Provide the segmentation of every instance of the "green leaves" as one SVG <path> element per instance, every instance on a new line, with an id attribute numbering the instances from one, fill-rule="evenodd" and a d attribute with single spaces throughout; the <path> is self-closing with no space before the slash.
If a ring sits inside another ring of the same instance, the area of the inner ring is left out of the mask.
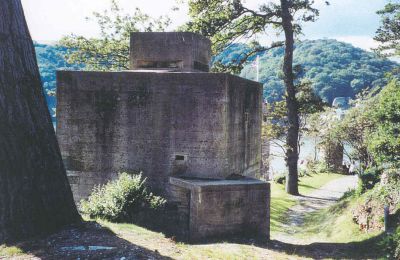
<path id="1" fill-rule="evenodd" d="M 104 185 L 95 187 L 92 193 L 87 200 L 82 200 L 80 210 L 92 218 L 100 218 L 112 221 L 122 222 L 126 221 L 131 222 L 135 222 L 135 216 L 140 213 L 147 210 L 157 210 L 164 206 L 166 200 L 149 192 L 145 186 L 146 179 L 142 178 L 142 174 L 136 174 L 120 173 L 118 179 L 111 181 Z"/>
<path id="2" fill-rule="evenodd" d="M 250 8 L 246 5 L 246 1 L 236 0 L 188 0 L 190 20 L 181 30 L 187 30 L 198 33 L 211 38 L 213 43 L 213 50 L 214 54 L 218 54 L 231 45 L 240 41 L 251 41 L 258 36 L 274 30 L 279 35 L 282 31 L 282 22 L 281 5 L 273 1 L 267 1 L 256 8 Z M 315 8 L 313 8 L 314 0 L 293 0 L 289 1 L 290 11 L 292 15 L 293 25 L 295 33 L 300 34 L 302 22 L 314 22 L 319 15 L 319 11 Z M 241 69 L 246 62 L 250 59 L 251 55 L 246 56 L 223 65 L 216 63 L 217 71 L 226 70 L 224 71 L 236 72 Z M 251 54 L 257 54 L 269 49 L 283 46 L 283 42 L 276 41 L 269 46 L 264 46 L 261 48 L 251 48 Z"/>
<path id="3" fill-rule="evenodd" d="M 394 79 L 385 87 L 379 95 L 373 109 L 369 114 L 375 126 L 375 128 L 370 132 L 369 137 L 368 148 L 372 153 L 377 161 L 380 163 L 386 163 L 398 165 L 400 161 L 400 81 Z"/>
<path id="4" fill-rule="evenodd" d="M 98 24 L 100 31 L 100 38 L 88 38 L 72 34 L 64 37 L 60 40 L 59 44 L 68 48 L 68 52 L 65 57 L 69 63 L 85 65 L 87 70 L 107 70 L 116 71 L 125 69 L 129 69 L 129 43 L 131 33 L 139 31 L 164 31 L 166 27 L 170 24 L 170 19 L 164 16 L 153 18 L 136 8 L 133 14 L 125 14 L 119 6 L 117 0 L 110 0 L 110 10 L 105 10 L 101 13 L 95 12 L 92 18 L 86 18 L 89 20 L 94 20 Z"/>
<path id="5" fill-rule="evenodd" d="M 392 2 L 385 5 L 384 9 L 377 12 L 377 14 L 381 16 L 381 25 L 378 29 L 374 38 L 377 41 L 381 43 L 379 47 L 374 50 L 379 54 L 386 57 L 391 56 L 400 56 L 400 1 L 396 0 Z"/>

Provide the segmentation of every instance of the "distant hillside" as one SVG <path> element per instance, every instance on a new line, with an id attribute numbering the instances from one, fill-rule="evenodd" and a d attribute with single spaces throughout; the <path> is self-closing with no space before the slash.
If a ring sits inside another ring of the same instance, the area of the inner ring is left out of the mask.
<path id="1" fill-rule="evenodd" d="M 326 101 L 331 103 L 335 97 L 340 97 L 344 96 L 353 97 L 363 89 L 371 87 L 377 87 L 385 85 L 384 75 L 395 67 L 400 65 L 386 59 L 379 58 L 374 54 L 353 46 L 349 44 L 333 40 L 324 39 L 324 40 L 305 41 L 297 44 L 294 53 L 294 63 L 301 65 L 304 71 L 300 77 L 310 79 L 314 85 L 314 90 Z M 280 77 L 284 48 L 277 48 L 260 55 L 260 80 L 264 85 L 264 97 L 269 101 L 280 99 L 284 91 L 282 81 Z M 236 44 L 215 59 L 227 63 L 233 57 L 237 57 L 241 52 L 247 48 L 245 45 Z M 251 79 L 255 79 L 255 69 L 248 64 L 242 71 L 241 76 Z"/>
<path id="2" fill-rule="evenodd" d="M 73 66 L 69 64 L 65 61 L 63 57 L 66 52 L 66 48 L 53 46 L 53 45 L 34 43 L 40 73 L 48 104 L 49 109 L 53 118 L 54 118 L 55 114 L 56 100 L 55 94 L 56 88 L 56 70 L 69 69 L 78 69 L 80 66 Z"/>

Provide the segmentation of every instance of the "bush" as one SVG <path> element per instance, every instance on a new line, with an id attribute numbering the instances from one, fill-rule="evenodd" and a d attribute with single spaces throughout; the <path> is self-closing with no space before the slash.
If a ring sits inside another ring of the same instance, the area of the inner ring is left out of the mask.
<path id="1" fill-rule="evenodd" d="M 324 173 L 329 171 L 329 169 L 326 163 L 321 161 L 319 161 L 309 160 L 308 164 L 306 169 L 309 174 L 315 174 Z"/>
<path id="2" fill-rule="evenodd" d="M 382 173 L 382 169 L 378 167 L 371 167 L 367 169 L 366 168 L 365 172 L 359 175 L 359 181 L 357 191 L 358 194 L 361 194 L 368 190 L 369 190 L 373 189 L 376 184 L 380 181 L 380 177 Z"/>
<path id="3" fill-rule="evenodd" d="M 274 175 L 273 181 L 276 183 L 280 184 L 284 184 L 286 180 L 286 174 L 284 173 L 281 173 L 277 174 L 275 177 Z"/>
<path id="4" fill-rule="evenodd" d="M 117 222 L 135 222 L 135 218 L 140 214 L 144 214 L 147 212 L 153 212 L 162 208 L 166 202 L 163 198 L 154 195 L 148 191 L 145 185 L 146 179 L 143 179 L 141 174 L 136 174 L 120 173 L 118 179 L 111 181 L 104 185 L 95 187 L 92 193 L 87 200 L 82 200 L 80 208 L 81 212 L 93 218 L 99 218 Z"/>

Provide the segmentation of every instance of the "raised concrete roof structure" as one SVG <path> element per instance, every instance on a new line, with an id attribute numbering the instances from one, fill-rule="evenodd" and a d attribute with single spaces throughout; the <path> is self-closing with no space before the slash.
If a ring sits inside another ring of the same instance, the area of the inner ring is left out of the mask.
<path id="1" fill-rule="evenodd" d="M 148 32 L 144 33 L 140 32 L 131 33 L 131 50 L 130 54 L 131 68 L 133 70 L 144 69 L 174 69 L 177 71 L 199 71 L 208 72 L 211 58 L 211 43 L 209 39 L 197 34 L 186 32 Z"/>

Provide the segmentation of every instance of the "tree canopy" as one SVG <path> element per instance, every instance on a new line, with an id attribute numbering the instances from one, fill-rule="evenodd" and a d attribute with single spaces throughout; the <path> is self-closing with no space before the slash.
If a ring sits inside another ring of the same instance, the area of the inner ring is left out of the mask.
<path id="1" fill-rule="evenodd" d="M 377 14 L 381 16 L 381 24 L 376 33 L 374 40 L 378 41 L 381 45 L 375 50 L 380 54 L 384 56 L 400 56 L 400 0 L 393 0 L 393 1 L 385 5 L 384 9 L 378 11 Z"/>
<path id="2" fill-rule="evenodd" d="M 102 12 L 94 12 L 92 17 L 87 19 L 92 19 L 96 21 L 100 30 L 100 37 L 96 38 L 89 38 L 82 36 L 72 34 L 64 37 L 59 42 L 60 46 L 67 47 L 68 52 L 66 56 L 68 63 L 83 64 L 87 70 L 118 70 L 129 69 L 129 42 L 131 32 L 146 31 L 164 31 L 166 27 L 170 24 L 170 19 L 164 16 L 153 18 L 142 12 L 138 7 L 133 14 L 124 13 L 124 10 L 119 7 L 117 0 L 111 0 L 109 9 Z"/>

